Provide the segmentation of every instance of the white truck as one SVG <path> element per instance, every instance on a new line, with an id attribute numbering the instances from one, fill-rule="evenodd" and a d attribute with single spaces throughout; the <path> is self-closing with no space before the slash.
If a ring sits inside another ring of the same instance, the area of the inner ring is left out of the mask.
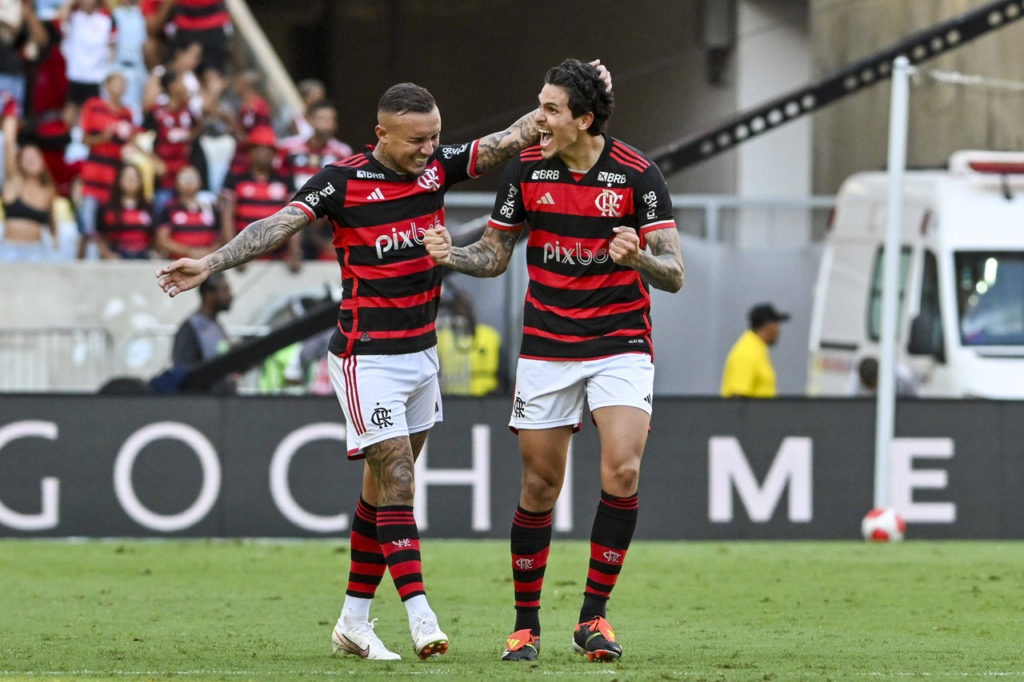
<path id="1" fill-rule="evenodd" d="M 918 396 L 1024 399 L 1024 153 L 975 151 L 958 151 L 950 157 L 948 170 L 908 171 L 903 176 L 897 366 L 913 376 Z M 888 175 L 884 172 L 866 172 L 853 175 L 841 186 L 823 251 L 815 293 L 809 340 L 808 394 L 813 395 L 850 395 L 856 392 L 858 364 L 863 357 L 878 355 L 881 318 L 882 255 L 886 229 Z"/>

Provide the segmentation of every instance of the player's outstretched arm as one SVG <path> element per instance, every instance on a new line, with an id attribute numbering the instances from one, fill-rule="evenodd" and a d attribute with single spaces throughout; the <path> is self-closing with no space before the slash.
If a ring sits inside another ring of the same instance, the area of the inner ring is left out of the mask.
<path id="1" fill-rule="evenodd" d="M 251 223 L 220 249 L 200 259 L 183 258 L 159 269 L 156 274 L 160 288 L 172 297 L 197 286 L 208 278 L 210 274 L 235 267 L 276 249 L 310 222 L 307 213 L 293 206 L 286 206 L 276 213 L 264 219 Z"/>
<path id="2" fill-rule="evenodd" d="M 664 228 L 651 231 L 646 236 L 646 241 L 650 251 L 639 250 L 639 237 L 633 228 L 621 226 L 614 228 L 615 234 L 609 245 L 609 253 L 615 263 L 635 268 L 650 285 L 662 290 L 673 292 L 679 291 L 684 283 L 684 266 L 682 260 L 678 231 L 674 228 Z"/>
<path id="3" fill-rule="evenodd" d="M 524 149 L 537 143 L 539 139 L 535 118 L 537 114 L 537 109 L 523 116 L 510 126 L 504 130 L 493 133 L 484 137 L 479 140 L 476 168 L 477 173 L 483 173 L 499 165 Z M 608 90 L 611 91 L 612 85 L 611 73 L 597 59 L 590 63 L 597 68 Z"/>
<path id="4" fill-rule="evenodd" d="M 506 269 L 518 237 L 518 231 L 503 230 L 487 227 L 480 240 L 466 247 L 456 247 L 452 245 L 450 234 L 444 227 L 429 229 L 424 238 L 424 245 L 431 256 L 438 263 L 460 272 L 479 277 L 492 277 L 502 274 Z"/>

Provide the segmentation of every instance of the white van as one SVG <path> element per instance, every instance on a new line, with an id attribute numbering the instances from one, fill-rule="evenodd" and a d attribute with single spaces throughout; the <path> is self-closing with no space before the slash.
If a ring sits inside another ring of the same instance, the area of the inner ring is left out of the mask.
<path id="1" fill-rule="evenodd" d="M 958 151 L 951 156 L 948 170 L 906 171 L 903 182 L 897 365 L 914 376 L 917 396 L 1024 399 L 1024 153 Z M 856 392 L 858 363 L 865 356 L 878 356 L 881 316 L 882 251 L 885 239 L 887 204 L 887 173 L 868 172 L 853 175 L 842 184 L 823 252 L 814 299 L 809 348 L 808 391 L 809 395 L 850 395 Z"/>

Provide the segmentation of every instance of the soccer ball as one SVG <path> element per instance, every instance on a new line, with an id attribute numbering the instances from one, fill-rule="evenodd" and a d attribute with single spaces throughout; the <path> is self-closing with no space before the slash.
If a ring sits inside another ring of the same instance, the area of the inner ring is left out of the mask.
<path id="1" fill-rule="evenodd" d="M 904 540 L 906 525 L 903 519 L 891 508 L 876 508 L 869 511 L 862 520 L 861 531 L 865 540 L 883 542 Z"/>

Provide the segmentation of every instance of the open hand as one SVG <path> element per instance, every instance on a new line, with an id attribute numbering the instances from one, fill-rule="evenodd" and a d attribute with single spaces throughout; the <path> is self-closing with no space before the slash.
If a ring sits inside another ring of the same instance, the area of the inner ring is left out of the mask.
<path id="1" fill-rule="evenodd" d="M 181 258 L 159 269 L 156 274 L 160 288 L 172 298 L 182 292 L 195 288 L 209 277 L 211 273 L 209 266 L 205 260 L 199 260 L 188 258 Z"/>

